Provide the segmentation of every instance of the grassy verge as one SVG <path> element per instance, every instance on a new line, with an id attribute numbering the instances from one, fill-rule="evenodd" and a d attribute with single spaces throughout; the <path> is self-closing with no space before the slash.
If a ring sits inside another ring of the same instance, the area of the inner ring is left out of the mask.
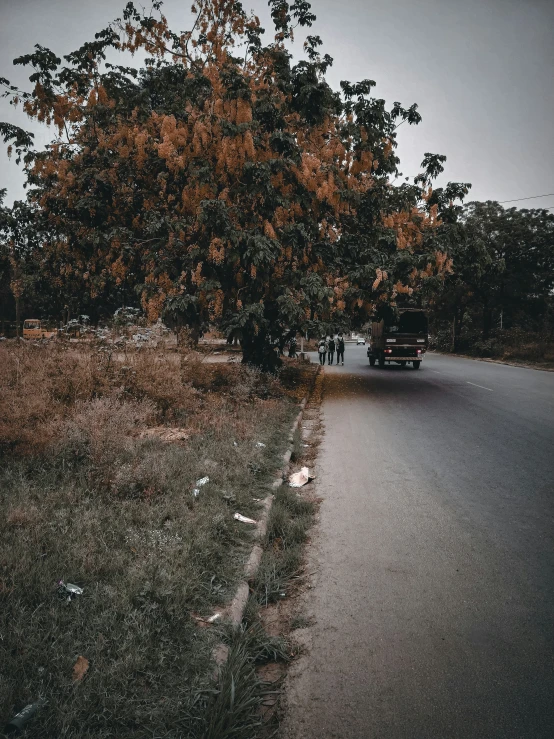
<path id="1" fill-rule="evenodd" d="M 267 635 L 257 617 L 255 603 L 251 601 L 249 615 L 239 630 L 234 629 L 220 634 L 229 647 L 229 654 L 220 674 L 215 699 L 210 707 L 209 719 L 205 731 L 202 735 L 203 739 L 258 739 L 267 727 L 262 710 L 264 702 L 274 691 L 275 686 L 264 683 L 257 671 L 258 667 L 269 662 L 287 662 L 290 658 L 290 647 L 284 639 Z"/>
<path id="2" fill-rule="evenodd" d="M 498 331 L 488 339 L 483 339 L 477 334 L 467 334 L 463 333 L 458 345 L 457 355 L 502 362 L 509 364 L 528 366 L 534 366 L 538 368 L 554 368 L 554 341 L 551 335 L 515 328 L 510 330 Z M 450 353 L 450 343 L 446 341 L 440 341 L 437 347 L 439 352 Z"/>
<path id="3" fill-rule="evenodd" d="M 0 534 L 3 544 L 0 556 L 0 729 L 14 713 L 41 696 L 49 701 L 28 729 L 32 737 L 256 737 L 257 707 L 263 698 L 263 688 L 253 676 L 253 667 L 264 655 L 256 641 L 269 645 L 252 630 L 230 637 L 231 655 L 217 687 L 213 682 L 212 648 L 221 635 L 213 628 L 200 628 L 196 617 L 210 615 L 232 595 L 250 545 L 250 530 L 232 518 L 236 511 L 255 518 L 285 446 L 297 399 L 305 393 L 306 374 L 291 365 L 283 370 L 281 382 L 239 365 L 205 365 L 196 354 L 184 354 L 170 362 L 161 350 L 142 350 L 115 356 L 101 347 L 0 347 L 2 371 L 0 382 Z M 59 579 L 79 585 L 84 591 L 70 602 L 56 592 Z M 180 443 L 165 443 L 166 429 L 179 429 Z M 275 542 L 279 528 L 279 502 L 269 536 Z M 88 665 L 81 678 L 74 668 L 77 664 Z M 208 475 L 209 483 L 198 487 L 196 481 Z M 292 572 L 292 559 L 280 572 Z"/>
<path id="4" fill-rule="evenodd" d="M 268 524 L 266 546 L 255 584 L 255 590 L 259 604 L 265 606 L 278 601 L 287 595 L 289 590 L 301 575 L 304 552 L 304 545 L 315 514 L 315 507 L 313 503 L 297 494 L 294 490 L 283 485 L 276 493 Z"/>
<path id="5" fill-rule="evenodd" d="M 280 635 L 270 635 L 264 630 L 262 611 L 295 592 L 302 580 L 304 551 L 303 547 L 315 513 L 315 504 L 303 499 L 284 485 L 276 493 L 269 521 L 262 562 L 255 581 L 252 585 L 251 594 L 240 630 L 219 630 L 219 636 L 229 649 L 229 655 L 221 673 L 217 698 L 212 708 L 209 730 L 205 736 L 214 739 L 229 737 L 236 739 L 269 739 L 277 736 L 279 723 L 277 711 L 285 665 L 296 656 L 297 648 L 287 635 L 292 625 L 279 624 Z M 301 624 L 298 617 L 291 628 L 298 628 Z M 279 668 L 266 673 L 263 666 Z"/>

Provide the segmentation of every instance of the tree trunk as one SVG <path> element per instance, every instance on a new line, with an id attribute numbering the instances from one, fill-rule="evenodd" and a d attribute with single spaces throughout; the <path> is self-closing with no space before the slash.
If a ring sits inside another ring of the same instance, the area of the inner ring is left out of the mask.
<path id="1" fill-rule="evenodd" d="M 455 310 L 454 323 L 454 351 L 458 351 L 460 348 L 460 340 L 465 310 L 464 306 L 461 306 Z"/>
<path id="2" fill-rule="evenodd" d="M 16 335 L 18 342 L 21 337 L 20 314 L 20 298 L 18 294 L 14 296 L 15 298 L 15 307 L 16 329 Z"/>
<path id="3" fill-rule="evenodd" d="M 272 346 L 266 333 L 259 332 L 257 335 L 244 329 L 241 343 L 243 355 L 242 360 L 243 363 L 252 365 L 264 371 L 273 373 L 281 366 L 282 361 L 278 355 L 276 348 Z"/>
<path id="4" fill-rule="evenodd" d="M 488 340 L 492 329 L 493 316 L 492 315 L 492 309 L 488 305 L 484 305 L 483 310 L 483 325 L 482 336 L 483 340 Z"/>

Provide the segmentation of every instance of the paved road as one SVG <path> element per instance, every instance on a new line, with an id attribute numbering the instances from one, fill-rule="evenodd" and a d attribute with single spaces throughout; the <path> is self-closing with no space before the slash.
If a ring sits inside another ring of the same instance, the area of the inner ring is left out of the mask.
<path id="1" fill-rule="evenodd" d="M 291 739 L 343 739 L 553 739 L 554 726 L 554 373 L 436 355 L 427 358 L 419 371 L 395 366 L 382 370 L 368 366 L 364 348 L 348 347 L 346 367 L 326 367 L 323 415 L 325 430 L 317 472 L 322 514 L 308 555 L 314 588 L 304 595 L 305 609 L 316 616 L 316 625 L 303 631 L 308 653 L 292 669 L 287 688 L 288 705 L 284 733 Z"/>

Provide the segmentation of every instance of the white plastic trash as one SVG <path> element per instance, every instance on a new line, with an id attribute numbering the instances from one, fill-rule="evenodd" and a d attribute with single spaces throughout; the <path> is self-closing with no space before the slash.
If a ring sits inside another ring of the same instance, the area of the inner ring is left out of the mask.
<path id="1" fill-rule="evenodd" d="M 257 521 L 253 520 L 253 519 L 246 517 L 237 512 L 234 515 L 234 519 L 243 523 L 256 525 Z"/>
<path id="2" fill-rule="evenodd" d="M 289 478 L 289 486 L 295 488 L 304 486 L 314 478 L 310 476 L 308 467 L 303 467 L 300 471 L 292 474 Z"/>

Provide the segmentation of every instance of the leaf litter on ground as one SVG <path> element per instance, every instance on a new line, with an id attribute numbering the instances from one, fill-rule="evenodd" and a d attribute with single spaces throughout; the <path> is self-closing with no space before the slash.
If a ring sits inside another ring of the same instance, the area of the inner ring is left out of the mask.
<path id="1" fill-rule="evenodd" d="M 83 678 L 87 672 L 89 668 L 89 662 L 84 656 L 79 656 L 73 668 L 73 682 L 80 682 Z"/>

